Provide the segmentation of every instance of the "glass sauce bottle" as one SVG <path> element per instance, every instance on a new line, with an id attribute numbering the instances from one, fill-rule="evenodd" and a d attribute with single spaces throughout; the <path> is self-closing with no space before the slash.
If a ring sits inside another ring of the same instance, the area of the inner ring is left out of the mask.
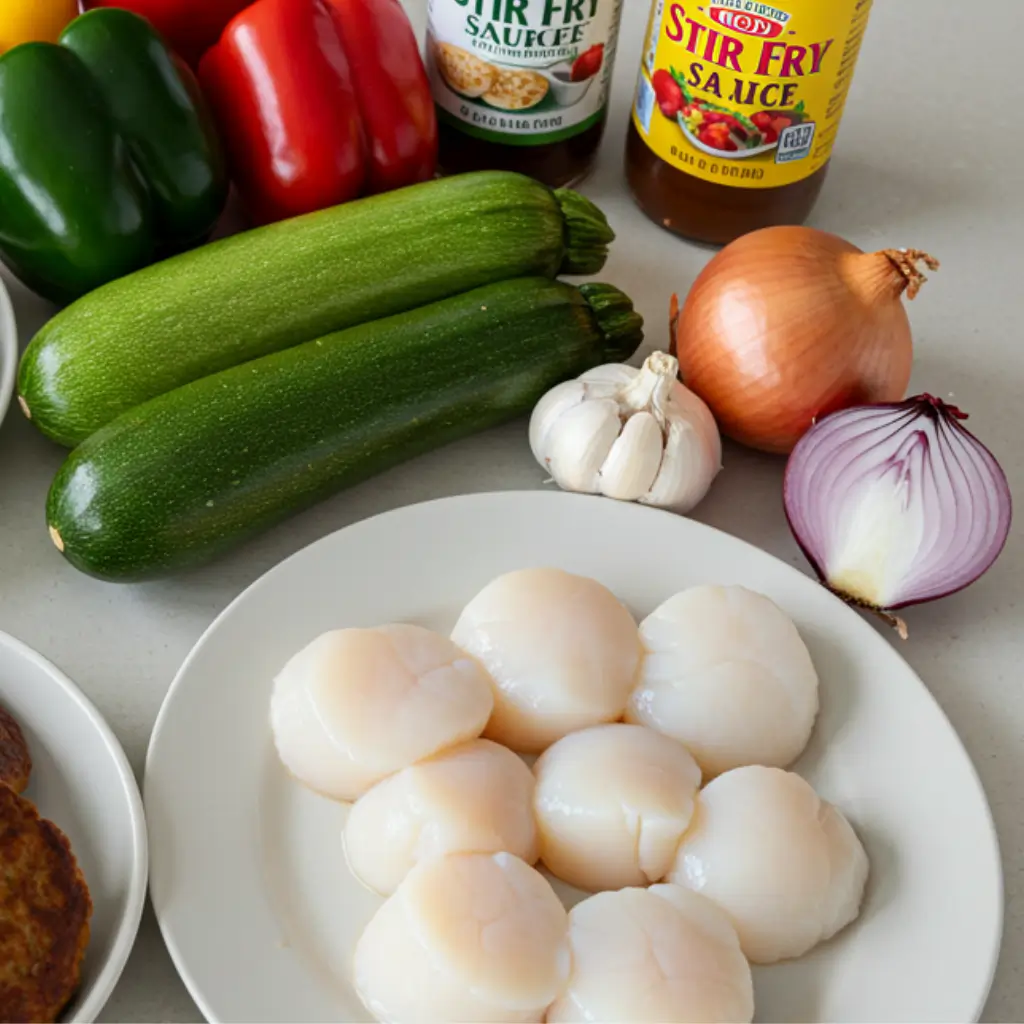
<path id="1" fill-rule="evenodd" d="M 646 214 L 672 232 L 698 241 L 722 245 L 752 230 L 774 225 L 802 223 L 813 207 L 823 184 L 873 0 L 693 0 L 683 3 L 653 0 L 626 148 L 626 172 L 631 191 Z"/>
<path id="2" fill-rule="evenodd" d="M 429 0 L 426 61 L 438 115 L 441 171 L 448 174 L 487 168 L 519 171 L 556 188 L 577 182 L 589 172 L 602 139 L 623 0 Z"/>

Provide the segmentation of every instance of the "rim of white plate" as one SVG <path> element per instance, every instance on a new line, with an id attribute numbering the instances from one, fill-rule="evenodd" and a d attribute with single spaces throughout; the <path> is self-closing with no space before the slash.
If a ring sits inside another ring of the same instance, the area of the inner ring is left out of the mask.
<path id="1" fill-rule="evenodd" d="M 18 331 L 13 306 L 4 281 L 0 278 L 0 425 L 5 420 L 14 392 L 19 354 Z"/>
<path id="2" fill-rule="evenodd" d="M 81 709 L 102 738 L 113 759 L 128 802 L 132 836 L 132 871 L 125 910 L 118 925 L 111 951 L 92 983 L 92 991 L 67 1024 L 91 1024 L 103 1009 L 121 976 L 135 942 L 145 904 L 147 891 L 149 858 L 148 839 L 143 802 L 137 781 L 122 747 L 109 725 L 92 702 L 66 674 L 32 647 L 5 632 L 0 631 L 0 642 L 45 672 Z"/>
<path id="3" fill-rule="evenodd" d="M 161 705 L 149 739 L 144 769 L 143 786 L 145 790 L 154 749 L 165 724 L 172 698 L 200 650 L 217 627 L 252 590 L 309 550 L 352 527 L 400 514 L 416 507 L 442 504 L 454 500 L 484 504 L 512 496 L 519 500 L 544 502 L 554 498 L 585 503 L 612 499 L 561 491 L 519 490 L 462 493 L 399 506 L 348 524 L 313 541 L 281 560 L 246 586 L 217 615 L 199 637 L 178 669 Z M 903 661 L 937 711 L 947 730 L 963 755 L 981 800 L 995 852 L 996 881 L 1001 898 L 997 903 L 996 926 L 989 940 L 993 945 L 988 976 L 970 1020 L 976 1022 L 980 1020 L 990 995 L 1000 957 L 1005 920 L 1005 884 L 999 838 L 989 801 L 975 764 L 961 738 L 932 692 L 894 646 L 891 652 Z M 180 978 L 205 1019 L 213 1024 L 222 1024 L 221 1019 L 214 1014 L 187 967 L 185 957 L 164 922 L 163 915 L 157 912 L 157 920 L 164 943 Z M 813 578 L 774 555 L 732 534 L 696 520 L 686 519 L 692 525 L 726 537 L 732 542 L 772 559 L 787 571 L 813 583 Z M 874 628 L 856 611 L 825 588 L 821 588 L 824 597 L 841 605 L 858 624 L 858 628 L 881 640 Z M 680 519 L 675 513 L 645 505 L 635 505 L 646 514 Z"/>

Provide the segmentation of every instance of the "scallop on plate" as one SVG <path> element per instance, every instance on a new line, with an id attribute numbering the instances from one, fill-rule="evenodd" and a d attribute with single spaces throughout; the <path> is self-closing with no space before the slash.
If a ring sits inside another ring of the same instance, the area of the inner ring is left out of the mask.
<path id="1" fill-rule="evenodd" d="M 405 508 L 345 528 L 291 557 L 251 586 L 208 629 L 177 674 L 154 729 L 145 775 L 153 903 L 173 961 L 203 1013 L 210 1021 L 559 1020 L 967 1021 L 980 1018 L 1001 944 L 1003 892 L 997 843 L 988 805 L 973 766 L 941 709 L 886 636 L 794 567 L 705 525 L 653 509 L 563 492 L 462 496 Z M 707 701 L 718 680 L 724 694 L 762 692 L 759 722 L 779 735 L 749 732 L 729 700 Z M 696 587 L 703 620 L 675 596 Z M 612 838 L 592 855 L 594 829 Z M 731 657 L 752 661 L 742 672 L 724 665 Z M 604 891 L 592 896 L 553 877 Z M 589 816 L 580 828 L 566 806 Z"/>

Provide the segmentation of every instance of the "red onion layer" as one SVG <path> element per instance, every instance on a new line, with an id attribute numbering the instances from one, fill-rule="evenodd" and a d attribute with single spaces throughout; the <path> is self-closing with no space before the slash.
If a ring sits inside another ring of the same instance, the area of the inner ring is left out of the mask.
<path id="1" fill-rule="evenodd" d="M 925 394 L 901 402 L 862 406 L 836 412 L 817 422 L 797 444 L 787 464 L 784 487 L 785 511 L 794 535 L 822 582 L 849 602 L 885 613 L 952 594 L 974 582 L 990 568 L 1006 544 L 1012 516 L 1012 500 L 1005 475 L 992 453 L 961 424 L 968 416 L 935 397 Z"/>

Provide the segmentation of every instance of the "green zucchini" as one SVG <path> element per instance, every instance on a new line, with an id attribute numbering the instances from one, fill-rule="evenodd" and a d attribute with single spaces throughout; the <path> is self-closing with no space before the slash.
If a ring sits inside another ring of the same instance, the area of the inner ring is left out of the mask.
<path id="1" fill-rule="evenodd" d="M 44 434 L 65 445 L 73 446 L 129 408 L 198 378 L 359 323 L 368 322 L 494 282 L 516 277 L 598 272 L 614 236 L 603 214 L 588 199 L 568 190 L 553 191 L 525 176 L 504 172 L 481 172 L 428 182 L 246 232 L 172 258 L 99 288 L 57 314 L 34 338 L 21 360 L 18 386 L 22 408 Z"/>
<path id="2" fill-rule="evenodd" d="M 419 454 L 526 413 L 550 387 L 601 363 L 629 358 L 642 341 L 642 321 L 625 295 L 609 285 L 587 284 L 579 288 L 544 278 L 521 278 L 490 285 L 411 311 L 359 326 L 200 379 L 129 410 L 72 451 L 54 479 L 47 502 L 47 518 L 53 542 L 79 570 L 115 582 L 149 578 L 204 561 L 328 495 Z"/>

